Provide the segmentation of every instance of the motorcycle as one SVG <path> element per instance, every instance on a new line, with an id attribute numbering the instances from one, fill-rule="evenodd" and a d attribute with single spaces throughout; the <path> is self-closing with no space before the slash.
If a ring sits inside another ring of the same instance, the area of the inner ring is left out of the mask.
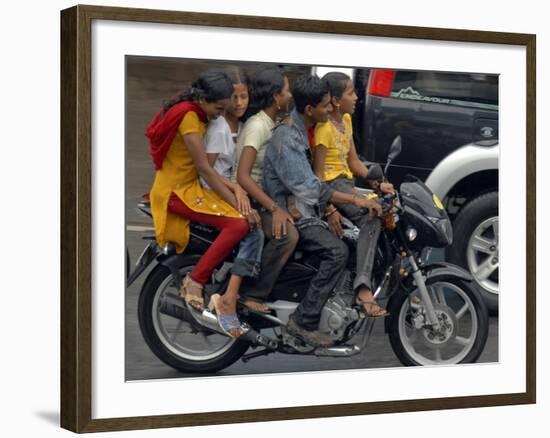
<path id="1" fill-rule="evenodd" d="M 179 286 L 186 273 L 190 272 L 217 235 L 217 230 L 201 224 L 191 223 L 190 241 L 184 253 L 176 254 L 173 243 L 160 249 L 153 236 L 143 236 L 148 242 L 126 284 L 131 285 L 151 263 L 157 262 L 143 283 L 138 302 L 138 315 L 141 332 L 151 351 L 166 364 L 182 372 L 199 373 L 212 373 L 228 367 L 239 359 L 246 361 L 272 353 L 311 355 L 322 357 L 353 357 L 365 349 L 377 319 L 366 317 L 356 303 L 352 285 L 355 274 L 355 245 L 360 230 L 349 221 L 344 224 L 344 239 L 350 249 L 349 260 L 322 311 L 318 330 L 330 336 L 334 343 L 331 347 L 314 347 L 290 335 L 286 330 L 288 319 L 303 297 L 319 265 L 315 256 L 296 251 L 283 270 L 267 302 L 270 313 L 255 312 L 246 308 L 238 308 L 239 317 L 247 331 L 238 338 L 229 338 L 219 328 L 216 315 L 207 309 L 200 313 L 188 307 L 179 296 Z M 406 366 L 469 363 L 476 362 L 483 350 L 488 336 L 488 312 L 470 274 L 460 267 L 445 262 L 427 263 L 432 248 L 441 248 L 452 244 L 452 225 L 442 204 L 423 182 L 410 176 L 393 195 L 387 194 L 378 198 L 384 212 L 381 218 L 383 227 L 378 243 L 373 271 L 374 295 L 378 302 L 385 305 L 390 314 L 382 320 L 392 348 L 400 362 Z M 204 289 L 206 303 L 212 294 L 225 290 L 232 262 L 231 257 L 213 272 L 210 282 Z M 384 174 L 401 150 L 401 140 L 398 136 L 391 145 Z M 146 199 L 137 206 L 144 213 L 151 216 L 149 203 Z"/>

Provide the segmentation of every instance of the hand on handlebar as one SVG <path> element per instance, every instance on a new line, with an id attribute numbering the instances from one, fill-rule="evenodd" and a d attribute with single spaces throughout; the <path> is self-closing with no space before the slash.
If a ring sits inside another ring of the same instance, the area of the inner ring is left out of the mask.
<path id="1" fill-rule="evenodd" d="M 380 191 L 385 194 L 390 194 L 394 195 L 395 193 L 394 185 L 388 182 L 382 182 L 380 185 Z"/>
<path id="2" fill-rule="evenodd" d="M 355 205 L 361 208 L 369 209 L 369 217 L 379 216 L 383 213 L 383 209 L 379 202 L 375 199 L 367 199 L 359 196 L 355 196 Z"/>

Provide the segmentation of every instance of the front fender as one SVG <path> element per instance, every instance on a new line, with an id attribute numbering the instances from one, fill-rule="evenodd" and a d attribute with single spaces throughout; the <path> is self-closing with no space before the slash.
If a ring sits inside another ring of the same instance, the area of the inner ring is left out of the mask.
<path id="1" fill-rule="evenodd" d="M 425 275 L 427 280 L 433 277 L 438 276 L 450 276 L 457 277 L 463 280 L 472 281 L 473 279 L 472 275 L 467 271 L 461 267 L 450 263 L 442 262 L 438 262 L 425 266 L 424 269 Z"/>

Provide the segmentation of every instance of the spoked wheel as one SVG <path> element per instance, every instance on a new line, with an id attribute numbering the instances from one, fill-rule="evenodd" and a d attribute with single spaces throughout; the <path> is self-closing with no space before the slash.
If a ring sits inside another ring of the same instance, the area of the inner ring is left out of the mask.
<path id="1" fill-rule="evenodd" d="M 185 311 L 179 313 L 179 317 L 168 315 L 163 309 L 163 302 L 167 299 L 179 296 L 179 290 L 168 268 L 158 265 L 151 273 L 144 284 L 139 298 L 138 313 L 141 331 L 146 342 L 156 356 L 171 367 L 184 372 L 201 373 L 210 373 L 228 367 L 241 357 L 248 348 L 248 343 L 200 328 Z M 182 276 L 193 269 L 193 264 L 180 269 Z"/>
<path id="2" fill-rule="evenodd" d="M 420 296 L 418 289 L 412 292 L 410 297 L 404 292 L 397 298 L 399 302 L 392 306 L 389 336 L 392 347 L 397 356 L 404 365 L 429 365 L 471 363 L 476 361 L 482 353 L 488 334 L 488 317 L 487 310 L 480 295 L 469 283 L 453 277 L 433 277 L 426 282 L 440 326 L 437 330 L 428 324 L 425 307 Z"/>

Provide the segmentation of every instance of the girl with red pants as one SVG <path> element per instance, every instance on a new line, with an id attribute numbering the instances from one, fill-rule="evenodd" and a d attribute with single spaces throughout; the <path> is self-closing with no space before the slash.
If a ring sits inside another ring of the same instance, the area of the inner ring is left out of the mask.
<path id="1" fill-rule="evenodd" d="M 153 119 L 147 130 L 152 156 L 156 170 L 155 178 L 150 195 L 152 212 L 158 245 L 164 246 L 168 242 L 175 242 L 178 254 L 183 252 L 189 240 L 189 221 L 203 223 L 220 229 L 220 234 L 201 258 L 191 273 L 186 276 L 181 285 L 181 297 L 196 311 L 205 310 L 202 289 L 214 270 L 249 231 L 250 224 L 255 224 L 258 219 L 252 212 L 245 218 L 238 210 L 238 204 L 234 194 L 209 163 L 202 140 L 208 123 L 222 114 L 233 91 L 232 82 L 224 72 L 206 71 L 195 81 L 190 89 L 167 104 Z M 222 296 L 216 295 L 212 297 L 220 326 L 229 336 L 236 337 L 244 333 L 236 313 L 236 304 L 242 279 L 240 275 L 232 275 L 227 290 Z M 200 176 L 206 181 L 210 189 L 203 188 L 200 182 Z"/>

